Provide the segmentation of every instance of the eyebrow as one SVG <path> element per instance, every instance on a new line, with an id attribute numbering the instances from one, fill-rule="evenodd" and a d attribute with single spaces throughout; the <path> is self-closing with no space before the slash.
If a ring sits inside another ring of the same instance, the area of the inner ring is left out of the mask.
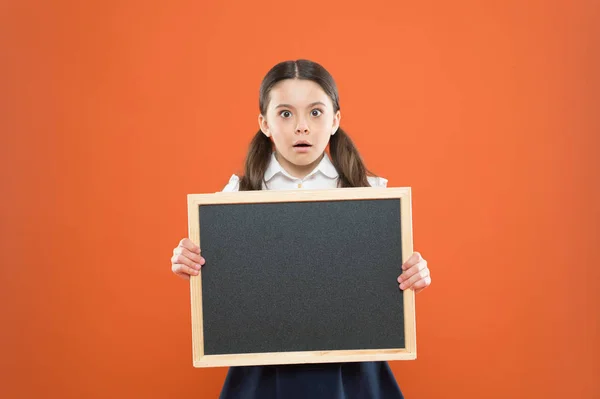
<path id="1" fill-rule="evenodd" d="M 282 108 L 294 108 L 292 105 L 288 104 L 280 104 L 276 106 L 275 109 Z M 317 105 L 321 105 L 325 107 L 326 107 L 326 104 L 322 102 L 318 101 L 319 102 L 314 102 L 308 105 L 308 107 L 311 107 Z"/>

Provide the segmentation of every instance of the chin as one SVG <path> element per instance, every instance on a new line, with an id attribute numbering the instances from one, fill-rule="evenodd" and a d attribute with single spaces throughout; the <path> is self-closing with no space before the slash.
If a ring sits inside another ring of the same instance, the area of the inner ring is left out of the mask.
<path id="1" fill-rule="evenodd" d="M 318 155 L 313 153 L 310 153 L 306 154 L 294 154 L 292 155 L 292 159 L 294 159 L 294 164 L 301 166 L 307 166 L 317 161 L 321 157 L 322 153 L 318 154 Z"/>

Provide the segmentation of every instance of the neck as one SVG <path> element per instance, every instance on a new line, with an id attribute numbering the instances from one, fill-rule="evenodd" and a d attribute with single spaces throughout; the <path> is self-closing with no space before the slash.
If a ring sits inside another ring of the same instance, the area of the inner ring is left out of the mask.
<path id="1" fill-rule="evenodd" d="M 325 152 L 313 162 L 307 165 L 297 165 L 290 162 L 276 152 L 275 153 L 275 157 L 285 171 L 293 177 L 300 179 L 304 179 L 309 173 L 313 171 L 318 164 L 319 164 L 325 155 Z"/>

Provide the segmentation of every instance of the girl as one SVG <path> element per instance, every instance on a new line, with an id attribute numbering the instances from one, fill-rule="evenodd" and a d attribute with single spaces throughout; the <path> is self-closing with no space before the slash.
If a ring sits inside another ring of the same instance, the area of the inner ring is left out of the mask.
<path id="1" fill-rule="evenodd" d="M 268 72 L 260 86 L 258 123 L 260 128 L 250 144 L 242 177 L 232 176 L 223 191 L 298 189 L 322 189 L 340 187 L 386 187 L 388 180 L 373 175 L 368 171 L 349 136 L 339 127 L 341 118 L 337 88 L 332 76 L 319 64 L 306 60 L 280 62 Z M 220 398 L 237 398 L 403 398 L 387 362 L 352 363 L 240 367 L 230 367 Z M 173 251 L 172 272 L 186 279 L 191 275 L 197 275 L 205 260 L 200 254 L 200 249 L 185 237 Z M 398 278 L 400 290 L 412 289 L 418 292 L 430 285 L 431 280 L 427 262 L 416 251 L 402 266 L 402 273 Z M 325 151 L 329 143 L 329 156 Z"/>

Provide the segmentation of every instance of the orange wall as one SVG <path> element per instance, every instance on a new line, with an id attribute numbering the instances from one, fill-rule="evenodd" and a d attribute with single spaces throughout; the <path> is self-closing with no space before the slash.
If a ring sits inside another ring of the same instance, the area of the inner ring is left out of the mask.
<path id="1" fill-rule="evenodd" d="M 83 2 L 59 0 L 51 2 L 16 1 L 0 4 L 0 303 L 1 315 L 0 396 L 4 398 L 62 397 L 185 398 L 216 397 L 227 369 L 193 369 L 191 361 L 191 334 L 188 284 L 170 274 L 171 249 L 187 234 L 186 194 L 218 191 L 241 166 L 246 146 L 256 127 L 258 83 L 276 61 L 305 57 L 322 63 L 335 77 L 340 88 L 344 128 L 353 136 L 370 168 L 390 180 L 390 186 L 413 186 L 415 247 L 429 260 L 434 284 L 417 298 L 418 361 L 391 363 L 407 398 L 599 398 L 600 257 L 595 247 L 600 231 L 599 191 L 600 7 L 598 1 L 375 1 L 353 5 L 340 1 L 321 3 L 214 1 L 149 2 L 140 0 Z"/>

